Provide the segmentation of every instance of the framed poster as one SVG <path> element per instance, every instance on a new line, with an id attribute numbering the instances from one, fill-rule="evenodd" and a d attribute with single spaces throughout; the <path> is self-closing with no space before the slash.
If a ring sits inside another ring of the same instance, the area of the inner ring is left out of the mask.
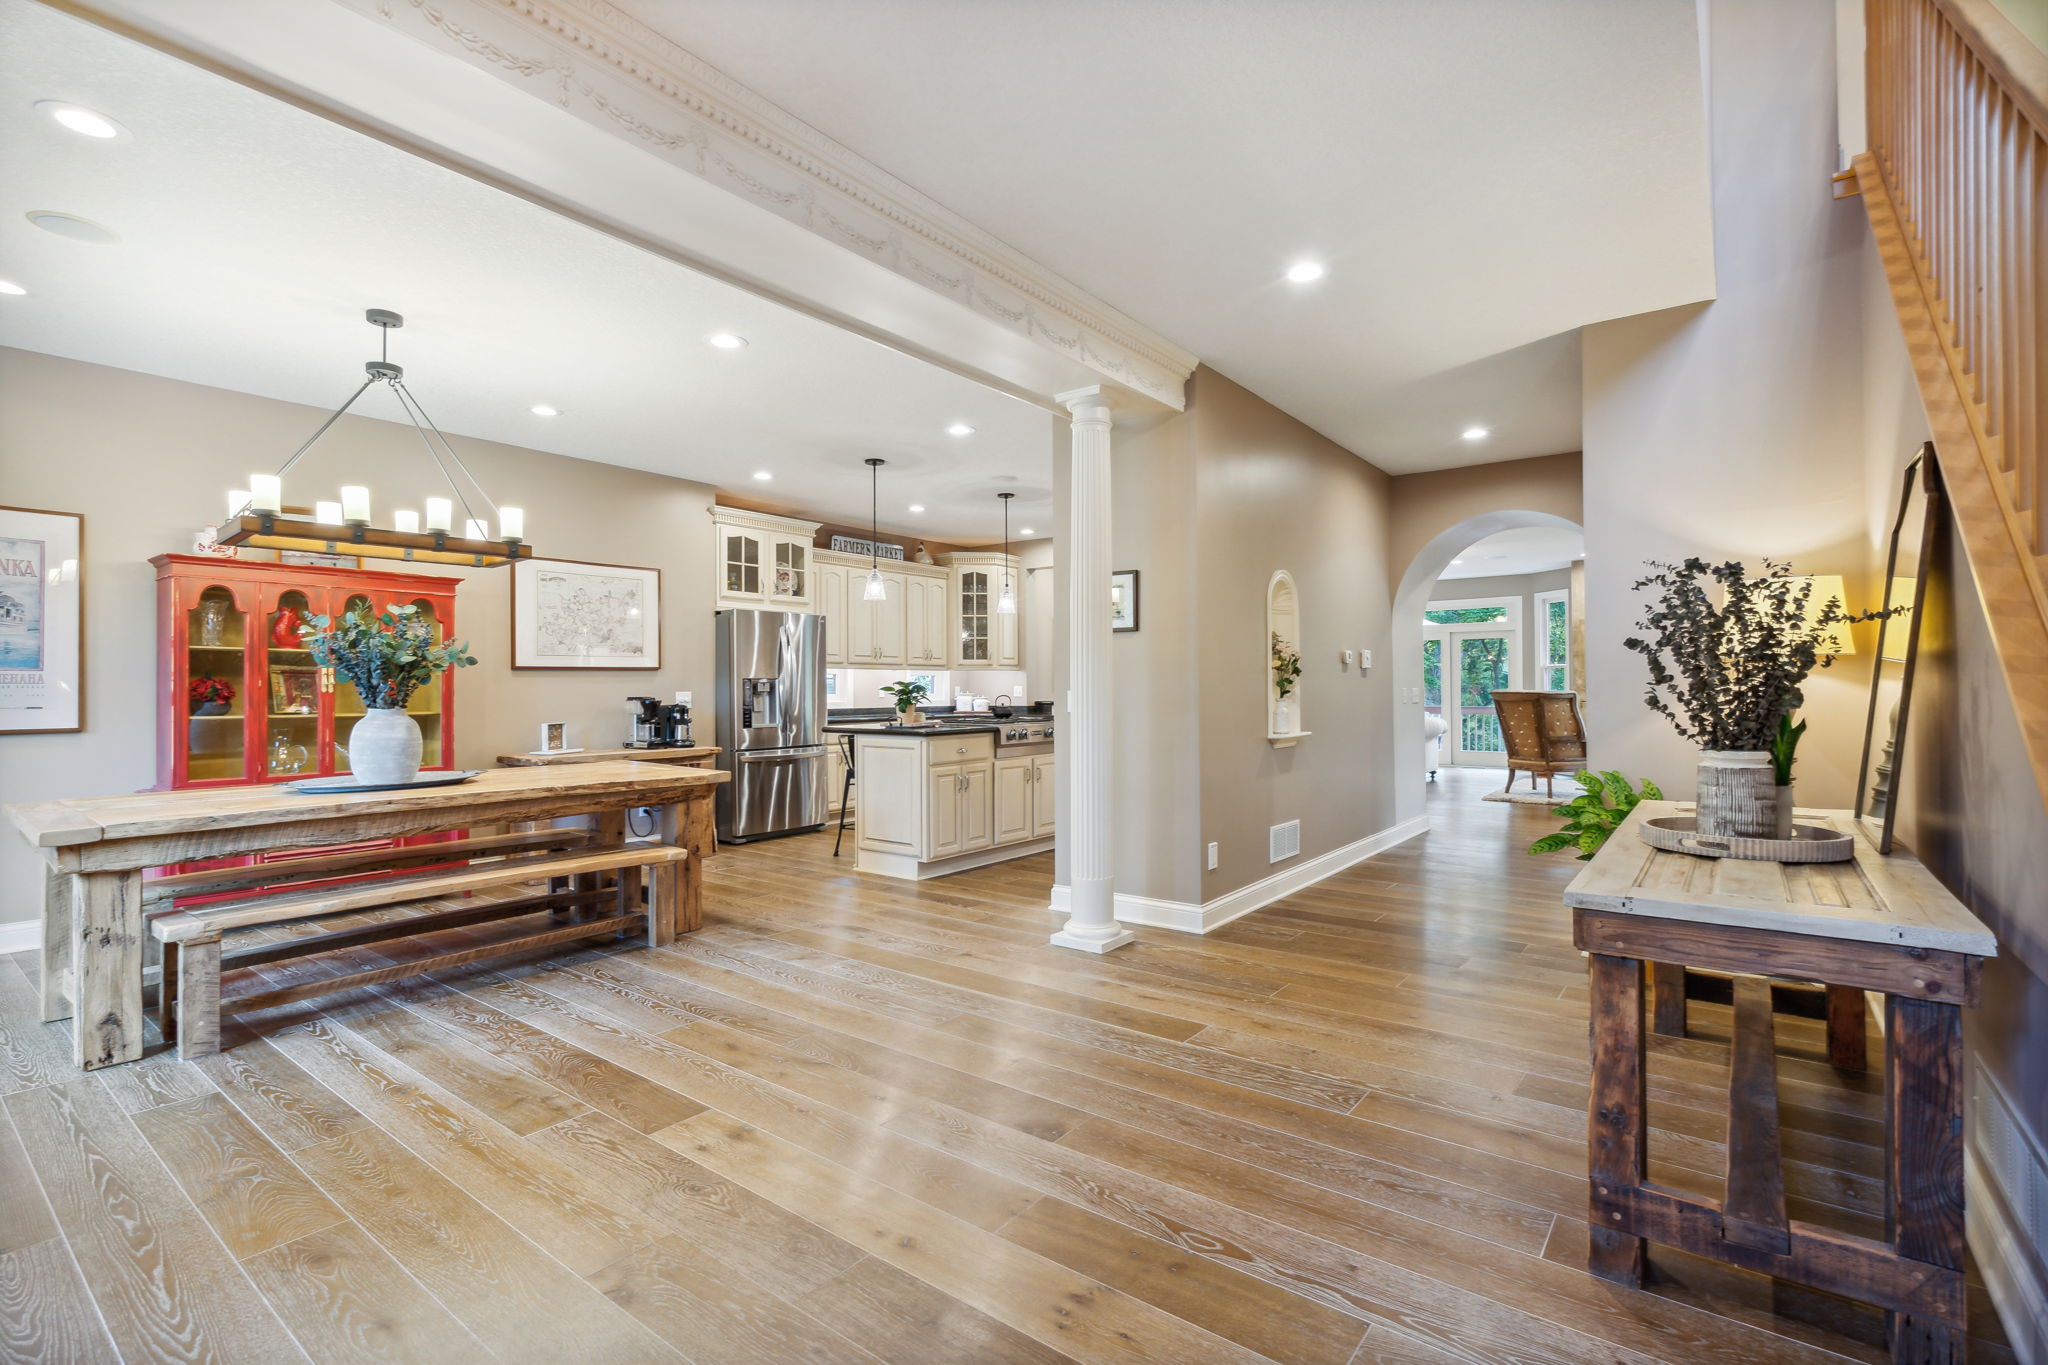
<path id="1" fill-rule="evenodd" d="M 1111 627 L 1113 632 L 1131 632 L 1139 630 L 1139 570 L 1113 572 L 1111 579 Z"/>
<path id="2" fill-rule="evenodd" d="M 556 560 L 526 559 L 512 565 L 512 667 L 516 669 L 583 669 L 652 670 L 660 668 L 660 578 L 658 569 Z"/>
<path id="3" fill-rule="evenodd" d="M 0 734 L 78 732 L 84 728 L 83 519 L 80 514 L 0 506 Z"/>

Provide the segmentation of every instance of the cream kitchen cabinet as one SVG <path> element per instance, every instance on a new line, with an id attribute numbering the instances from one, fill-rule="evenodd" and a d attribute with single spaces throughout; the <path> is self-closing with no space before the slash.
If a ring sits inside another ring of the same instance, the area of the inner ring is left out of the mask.
<path id="1" fill-rule="evenodd" d="M 950 574 L 940 572 L 906 574 L 906 667 L 928 666 L 938 670 L 951 667 Z"/>
<path id="2" fill-rule="evenodd" d="M 715 528 L 718 582 L 717 606 L 779 610 L 807 610 L 812 605 L 815 588 L 814 539 L 820 524 L 732 507 L 714 506 L 709 509 Z"/>
<path id="3" fill-rule="evenodd" d="M 936 860 L 977 852 L 992 846 L 991 783 L 993 764 L 985 759 L 930 767 L 927 788 L 925 860 Z"/>
<path id="4" fill-rule="evenodd" d="M 819 557 L 814 567 L 815 581 L 815 605 L 817 612 L 825 618 L 825 660 L 828 666 L 845 666 L 849 663 L 847 630 L 850 623 L 848 612 L 849 573 L 845 566 Z"/>
<path id="5" fill-rule="evenodd" d="M 1006 581 L 1021 609 L 1023 585 L 1015 556 L 978 552 L 956 552 L 942 557 L 950 573 L 949 632 L 952 638 L 952 666 L 960 668 L 991 668 L 1014 669 L 1021 668 L 1020 615 L 996 610 Z"/>
<path id="6" fill-rule="evenodd" d="M 896 561 L 878 562 L 886 596 L 877 603 L 863 598 L 871 565 L 867 557 L 822 551 L 813 556 L 818 579 L 817 608 L 826 618 L 826 658 L 829 665 L 856 668 L 947 668 L 948 575 L 945 569 Z"/>
<path id="7" fill-rule="evenodd" d="M 995 762 L 992 781 L 994 785 L 993 843 L 998 846 L 1052 837 L 1055 831 L 1055 757 L 1051 753 L 999 757 Z"/>

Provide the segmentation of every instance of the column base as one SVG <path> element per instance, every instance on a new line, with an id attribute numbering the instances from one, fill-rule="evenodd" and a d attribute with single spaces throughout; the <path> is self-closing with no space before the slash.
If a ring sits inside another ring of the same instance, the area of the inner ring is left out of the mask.
<path id="1" fill-rule="evenodd" d="M 1051 935 L 1049 940 L 1052 945 L 1099 954 L 1103 954 L 1134 941 L 1136 934 L 1113 924 L 1105 931 L 1092 928 L 1078 931 L 1070 924 Z"/>

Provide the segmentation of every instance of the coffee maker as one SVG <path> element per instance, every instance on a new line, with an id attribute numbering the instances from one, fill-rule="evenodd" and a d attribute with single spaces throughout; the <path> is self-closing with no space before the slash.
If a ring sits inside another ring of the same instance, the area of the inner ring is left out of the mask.
<path id="1" fill-rule="evenodd" d="M 678 694 L 678 700 L 661 708 L 666 742 L 669 747 L 686 748 L 693 746 L 692 725 L 689 704 L 683 698 L 688 694 Z"/>
<path id="2" fill-rule="evenodd" d="M 629 735 L 623 747 L 633 749 L 652 749 L 670 747 L 663 707 L 655 697 L 629 697 L 629 704 L 638 708 L 629 717 Z"/>

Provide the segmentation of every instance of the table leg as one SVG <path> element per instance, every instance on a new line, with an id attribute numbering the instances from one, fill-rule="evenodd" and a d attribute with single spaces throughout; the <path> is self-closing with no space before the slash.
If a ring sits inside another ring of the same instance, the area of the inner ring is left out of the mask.
<path id="1" fill-rule="evenodd" d="M 1898 1255 L 1950 1270 L 1960 1270 L 1964 1254 L 1963 1057 L 1959 1006 L 1896 996 L 1886 996 L 1887 1227 Z M 1888 1313 L 1887 1332 L 1895 1365 L 1959 1365 L 1966 1352 L 1964 1327 L 1899 1313 Z"/>
<path id="2" fill-rule="evenodd" d="M 1686 1037 L 1686 974 L 1683 964 L 1655 962 L 1650 964 L 1652 982 L 1653 1030 L 1657 1035 Z"/>
<path id="3" fill-rule="evenodd" d="M 1604 1278 L 1633 1286 L 1641 1285 L 1645 1262 L 1643 1238 L 1614 1230 L 1607 1221 L 1620 1215 L 1601 1212 L 1603 1196 L 1642 1185 L 1646 1177 L 1646 1079 L 1642 989 L 1644 964 L 1636 959 L 1594 953 L 1589 955 L 1591 1007 L 1590 1032 L 1591 1086 L 1588 1127 L 1591 1272 Z"/>
<path id="4" fill-rule="evenodd" d="M 73 875 L 45 868 L 42 906 L 42 935 L 39 965 L 39 990 L 42 1021 L 49 1022 L 71 1017 L 73 992 L 73 900 L 75 893 Z"/>
<path id="5" fill-rule="evenodd" d="M 1862 1071 L 1868 1067 L 1865 993 L 1860 988 L 1826 985 L 1827 1037 L 1830 1063 L 1839 1068 Z"/>
<path id="6" fill-rule="evenodd" d="M 75 1061 L 83 1069 L 94 1069 L 140 1058 L 143 1048 L 142 947 L 143 919 L 141 903 L 142 873 L 137 871 L 83 873 L 73 877 Z"/>

